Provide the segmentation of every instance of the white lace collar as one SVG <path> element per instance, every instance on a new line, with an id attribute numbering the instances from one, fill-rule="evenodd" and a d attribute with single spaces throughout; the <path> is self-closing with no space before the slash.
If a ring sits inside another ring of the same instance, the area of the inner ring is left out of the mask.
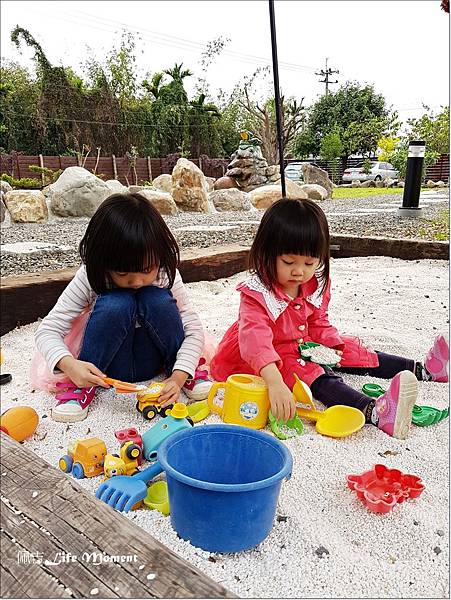
<path id="1" fill-rule="evenodd" d="M 278 298 L 272 291 L 268 289 L 256 275 L 253 275 L 242 283 L 250 290 L 258 292 L 262 294 L 267 308 L 275 320 L 280 316 L 289 305 L 289 302 Z"/>
<path id="2" fill-rule="evenodd" d="M 283 313 L 285 309 L 289 306 L 290 302 L 279 298 L 270 290 L 264 285 L 257 275 L 252 275 L 242 283 L 249 289 L 261 293 L 265 301 L 265 303 L 269 311 L 275 320 Z M 315 274 L 318 286 L 313 293 L 305 297 L 305 300 L 312 304 L 317 308 L 320 308 L 323 300 L 323 294 L 320 290 L 318 277 Z"/>

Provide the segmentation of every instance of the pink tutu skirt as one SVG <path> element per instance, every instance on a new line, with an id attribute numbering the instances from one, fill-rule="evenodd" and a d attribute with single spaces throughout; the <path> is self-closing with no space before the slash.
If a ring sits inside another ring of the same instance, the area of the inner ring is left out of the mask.
<path id="1" fill-rule="evenodd" d="M 31 363 L 29 376 L 30 386 L 31 390 L 42 390 L 52 392 L 58 391 L 57 383 L 72 383 L 68 377 L 63 373 L 54 373 L 50 371 L 44 358 L 38 350 L 36 349 Z M 82 341 L 85 329 L 92 307 L 88 306 L 76 317 L 72 323 L 71 329 L 64 339 L 64 343 L 73 356 L 77 357 L 80 351 Z"/>
<path id="2" fill-rule="evenodd" d="M 38 350 L 35 351 L 31 364 L 29 377 L 31 390 L 42 390 L 50 392 L 55 392 L 60 390 L 57 384 L 66 383 L 72 383 L 68 377 L 63 373 L 51 373 L 44 358 Z M 89 318 L 92 306 L 88 306 L 82 311 L 79 316 L 74 319 L 69 333 L 65 336 L 64 341 L 65 345 L 74 357 L 78 357 L 86 325 Z M 205 359 L 207 368 L 209 368 L 210 362 L 215 353 L 218 343 L 216 337 L 205 329 L 205 337 L 203 353 L 202 355 Z"/>

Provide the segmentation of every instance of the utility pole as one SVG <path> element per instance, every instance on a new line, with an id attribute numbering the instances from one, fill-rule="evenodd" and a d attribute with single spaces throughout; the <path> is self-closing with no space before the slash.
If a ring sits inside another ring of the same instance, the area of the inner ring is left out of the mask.
<path id="1" fill-rule="evenodd" d="M 329 67 L 328 69 L 328 58 L 326 58 L 326 66 L 325 70 L 322 70 L 319 72 L 314 73 L 325 78 L 319 82 L 324 83 L 325 83 L 325 94 L 328 95 L 329 89 L 329 84 L 339 83 L 338 82 L 338 80 L 332 81 L 329 80 L 329 78 L 332 74 L 339 73 L 339 70 L 333 70 Z"/>

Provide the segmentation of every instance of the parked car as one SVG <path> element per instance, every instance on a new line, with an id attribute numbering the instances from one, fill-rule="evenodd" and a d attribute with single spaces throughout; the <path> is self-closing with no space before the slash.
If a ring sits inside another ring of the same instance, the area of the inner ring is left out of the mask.
<path id="1" fill-rule="evenodd" d="M 390 163 L 381 161 L 373 161 L 371 164 L 371 168 L 369 173 L 365 173 L 363 169 L 363 163 L 355 167 L 347 168 L 343 173 L 342 179 L 344 183 L 350 183 L 354 181 L 365 181 L 370 180 L 377 181 L 381 181 L 386 178 L 397 179 L 399 178 L 399 173 Z"/>
<path id="2" fill-rule="evenodd" d="M 293 162 L 288 164 L 285 168 L 284 172 L 286 178 L 296 182 L 300 182 L 303 181 L 302 171 L 304 163 L 300 162 Z"/>

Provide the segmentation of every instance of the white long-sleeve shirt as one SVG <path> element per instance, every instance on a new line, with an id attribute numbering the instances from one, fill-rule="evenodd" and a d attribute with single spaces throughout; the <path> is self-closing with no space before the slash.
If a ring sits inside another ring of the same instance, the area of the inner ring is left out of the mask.
<path id="1" fill-rule="evenodd" d="M 88 280 L 85 265 L 79 268 L 74 277 L 62 293 L 53 309 L 41 322 L 35 334 L 36 347 L 45 359 L 51 372 L 53 372 L 58 361 L 65 356 L 73 356 L 63 341 L 70 329 L 73 321 L 85 307 L 93 305 L 97 296 L 91 287 Z M 190 303 L 189 297 L 178 270 L 171 290 L 181 316 L 185 338 L 177 354 L 174 370 L 181 370 L 193 377 L 202 353 L 204 342 L 204 336 L 203 327 L 199 317 Z M 167 287 L 168 279 L 164 271 L 160 273 L 152 285 L 159 287 Z"/>

